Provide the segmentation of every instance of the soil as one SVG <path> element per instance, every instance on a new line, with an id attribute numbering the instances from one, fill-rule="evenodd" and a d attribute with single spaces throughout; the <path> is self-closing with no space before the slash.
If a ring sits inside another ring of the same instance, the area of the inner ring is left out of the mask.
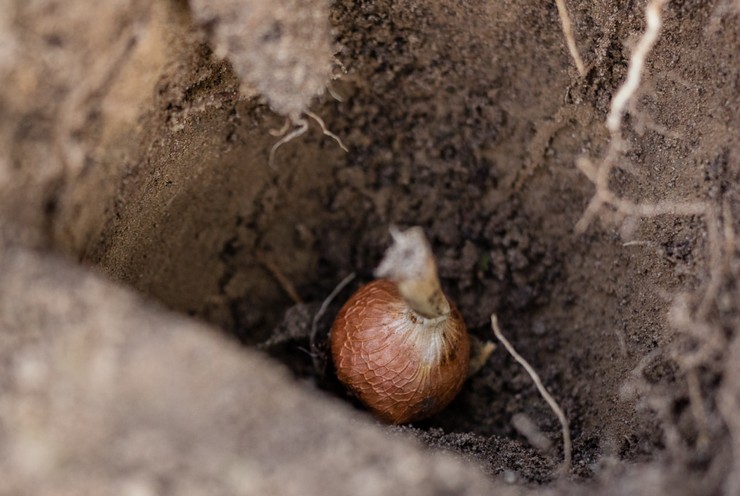
<path id="1" fill-rule="evenodd" d="M 630 55 L 645 26 L 643 1 L 620 4 L 567 1 L 588 73 L 580 78 L 568 53 L 555 3 L 529 0 L 438 2 L 422 7 L 415 1 L 348 0 L 332 2 L 327 12 L 334 39 L 337 76 L 310 108 L 347 147 L 347 153 L 308 116 L 308 131 L 277 148 L 272 168 L 268 158 L 286 118 L 274 112 L 230 61 L 214 54 L 210 31 L 219 27 L 218 13 L 206 23 L 182 1 L 139 7 L 147 30 L 100 99 L 82 105 L 98 112 L 62 138 L 81 148 L 87 167 L 71 168 L 36 187 L 45 213 L 24 222 L 43 234 L 28 238 L 69 256 L 175 310 L 218 327 L 245 346 L 266 349 L 304 381 L 307 388 L 347 398 L 327 371 L 314 370 L 307 337 L 319 306 L 346 274 L 358 273 L 317 323 L 324 341 L 334 313 L 355 288 L 368 281 L 389 242 L 388 225 L 422 225 L 433 245 L 444 290 L 460 309 L 473 336 L 491 341 L 490 314 L 497 313 L 505 334 L 539 374 L 566 414 L 574 441 L 573 479 L 584 485 L 633 465 L 677 468 L 718 492 L 733 464 L 728 433 L 740 435 L 719 409 L 732 357 L 729 346 L 740 328 L 739 266 L 732 233 L 740 231 L 740 7 L 730 1 L 670 1 L 663 13 L 663 27 L 622 128 L 625 144 L 610 180 L 611 191 L 638 204 L 705 202 L 712 215 L 619 216 L 606 206 L 582 234 L 574 231 L 596 190 L 575 165 L 580 156 L 599 162 L 611 143 L 604 123 L 615 92 L 626 76 Z M 494 478 L 532 487 L 555 482 L 562 453 L 560 425 L 522 368 L 500 346 L 447 410 L 413 426 L 387 427 L 388 435 L 411 434 L 430 447 L 456 452 Z M 516 414 L 524 414 L 553 443 L 550 451 L 539 451 L 511 423 Z M 130 118 L 120 114 L 142 74 L 150 74 L 153 91 L 136 97 L 142 112 Z M 20 134 L 15 149 L 21 162 L 33 156 L 32 136 Z"/>

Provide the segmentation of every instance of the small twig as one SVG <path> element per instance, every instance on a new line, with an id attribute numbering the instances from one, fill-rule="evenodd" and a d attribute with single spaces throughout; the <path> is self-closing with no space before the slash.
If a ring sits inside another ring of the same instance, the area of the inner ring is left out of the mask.
<path id="1" fill-rule="evenodd" d="M 512 356 L 527 372 L 533 381 L 541 396 L 543 397 L 557 417 L 561 425 L 564 449 L 564 458 L 560 470 L 562 474 L 566 474 L 570 472 L 572 460 L 572 449 L 570 433 L 568 422 L 562 410 L 556 401 L 546 389 L 542 383 L 540 377 L 532 367 L 515 349 L 502 333 L 499 327 L 496 315 L 492 313 L 491 318 L 491 324 L 494 334 L 502 343 L 506 349 Z"/>
<path id="2" fill-rule="evenodd" d="M 257 251 L 255 254 L 257 261 L 267 269 L 273 276 L 285 292 L 295 304 L 302 304 L 304 302 L 296 290 L 293 284 L 275 263 L 261 251 Z"/>
<path id="3" fill-rule="evenodd" d="M 321 355 L 317 343 L 318 323 L 325 313 L 328 307 L 336 296 L 357 276 L 353 271 L 341 281 L 339 283 L 324 301 L 317 312 L 313 317 L 311 331 L 309 339 L 310 353 L 315 371 L 318 375 L 323 375 L 323 369 L 322 364 L 319 359 Z"/>
<path id="4" fill-rule="evenodd" d="M 585 76 L 586 73 L 584 64 L 579 52 L 576 44 L 571 22 L 564 0 L 556 0 L 558 11 L 567 45 L 571 55 L 575 63 L 577 69 L 581 77 Z"/>

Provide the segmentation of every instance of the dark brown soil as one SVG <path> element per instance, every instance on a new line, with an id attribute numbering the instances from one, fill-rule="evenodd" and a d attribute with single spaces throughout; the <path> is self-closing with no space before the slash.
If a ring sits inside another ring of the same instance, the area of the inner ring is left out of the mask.
<path id="1" fill-rule="evenodd" d="M 433 244 L 444 289 L 465 317 L 472 335 L 491 340 L 490 315 L 496 313 L 513 345 L 532 364 L 567 415 L 573 436 L 575 480 L 582 481 L 617 473 L 627 463 L 680 467 L 718 491 L 722 478 L 708 480 L 730 464 L 728 425 L 718 406 L 730 351 L 706 343 L 732 341 L 739 327 L 738 264 L 731 233 L 740 231 L 740 9 L 728 0 L 668 3 L 663 16 L 664 25 L 623 130 L 627 146 L 609 183 L 616 194 L 640 203 L 704 201 L 717 212 L 720 238 L 714 239 L 706 217 L 673 215 L 639 218 L 602 215 L 581 235 L 573 231 L 594 193 L 594 186 L 574 165 L 581 155 L 598 162 L 610 143 L 604 124 L 612 96 L 625 78 L 631 50 L 644 28 L 644 2 L 616 4 L 569 0 L 578 46 L 587 63 L 587 76 L 580 78 L 566 49 L 555 3 L 526 0 L 441 2 L 347 0 L 332 2 L 329 14 L 343 75 L 329 84 L 340 101 L 325 93 L 310 107 L 350 150 L 346 153 L 311 120 L 309 131 L 278 148 L 273 169 L 267 157 L 285 120 L 257 96 L 247 93 L 228 60 L 218 60 L 207 41 L 212 24 L 194 23 L 188 7 L 176 2 L 147 13 L 149 28 L 167 51 L 140 44 L 138 59 L 165 61 L 139 118 L 104 135 L 73 133 L 95 166 L 71 180 L 65 176 L 44 226 L 50 245 L 177 311 L 214 324 L 247 346 L 278 340 L 266 348 L 311 386 L 344 397 L 341 387 L 313 369 L 307 334 L 320 304 L 347 273 L 359 274 L 318 323 L 324 340 L 334 312 L 359 284 L 368 280 L 389 242 L 388 225 L 422 225 Z M 389 434 L 410 433 L 429 446 L 458 453 L 493 477 L 527 485 L 552 483 L 562 455 L 559 424 L 523 369 L 500 347 L 447 410 L 414 426 L 388 428 Z M 525 414 L 554 443 L 551 452 L 540 453 L 511 425 L 514 414 Z M 124 70 L 110 92 L 116 99 L 116 84 L 123 88 L 139 77 Z M 303 303 L 290 300 L 286 287 L 293 286 Z M 699 311 L 709 291 L 709 310 Z"/>

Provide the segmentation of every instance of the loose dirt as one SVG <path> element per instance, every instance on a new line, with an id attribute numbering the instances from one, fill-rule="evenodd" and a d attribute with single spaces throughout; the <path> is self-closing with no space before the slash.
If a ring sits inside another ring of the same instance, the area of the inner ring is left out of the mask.
<path id="1" fill-rule="evenodd" d="M 740 231 L 740 8 L 729 1 L 668 3 L 663 14 L 664 25 L 622 129 L 626 145 L 610 178 L 611 191 L 636 203 L 701 201 L 712 207 L 717 217 L 663 215 L 647 218 L 613 215 L 606 207 L 581 235 L 573 230 L 595 192 L 593 183 L 574 165 L 580 156 L 599 162 L 610 144 L 605 122 L 612 96 L 625 78 L 631 50 L 644 28 L 644 1 L 620 5 L 569 0 L 576 39 L 588 71 L 581 79 L 566 48 L 555 3 L 526 0 L 441 2 L 347 0 L 332 2 L 328 13 L 336 49 L 335 78 L 310 108 L 348 148 L 347 154 L 311 120 L 309 131 L 278 148 L 272 169 L 267 158 L 286 119 L 269 107 L 210 42 L 220 22 L 216 12 L 207 22 L 180 2 L 153 7 L 133 6 L 130 12 L 142 12 L 146 33 L 100 98 L 81 102 L 90 117 L 59 137 L 72 161 L 79 146 L 86 167 L 56 175 L 36 189 L 40 215 L 23 221 L 41 233 L 29 241 L 61 251 L 174 310 L 212 324 L 250 348 L 273 339 L 266 349 L 318 393 L 347 398 L 333 378 L 313 368 L 307 335 L 319 305 L 346 274 L 357 272 L 357 279 L 336 298 L 318 325 L 323 340 L 338 306 L 371 275 L 389 242 L 388 225 L 422 225 L 435 248 L 443 287 L 465 317 L 472 335 L 491 340 L 490 314 L 497 314 L 507 336 L 535 369 L 564 410 L 573 433 L 575 481 L 585 484 L 612 475 L 616 481 L 630 464 L 703 480 L 713 492 L 732 484 L 731 438 L 740 438 L 731 401 L 737 401 L 736 352 L 740 300 L 734 232 Z M 387 428 L 389 435 L 412 434 L 430 447 L 456 452 L 492 477 L 529 486 L 552 483 L 561 457 L 560 426 L 523 369 L 500 347 L 446 411 L 413 426 Z M 18 163 L 33 159 L 35 134 L 49 118 L 28 111 L 27 134 L 18 134 L 13 149 Z M 121 108 L 141 74 L 153 75 L 153 92 L 141 98 L 142 113 L 121 122 Z M 524 414 L 553 443 L 550 452 L 539 452 L 511 423 L 515 414 Z M 707 312 L 697 313 L 706 291 L 714 291 Z M 292 301 L 285 286 L 290 284 L 302 301 Z"/>

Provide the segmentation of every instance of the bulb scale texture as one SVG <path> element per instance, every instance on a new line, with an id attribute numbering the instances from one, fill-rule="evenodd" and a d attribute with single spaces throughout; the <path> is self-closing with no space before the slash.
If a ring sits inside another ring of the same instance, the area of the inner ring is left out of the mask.
<path id="1" fill-rule="evenodd" d="M 470 349 L 469 337 L 461 315 L 451 302 L 447 315 L 430 318 L 424 317 L 412 309 L 400 293 L 396 283 L 380 278 L 362 287 L 350 298 L 337 315 L 331 331 L 331 350 L 338 377 L 377 417 L 387 422 L 399 424 L 422 419 L 440 411 L 452 401 L 463 385 L 468 369 Z"/>

